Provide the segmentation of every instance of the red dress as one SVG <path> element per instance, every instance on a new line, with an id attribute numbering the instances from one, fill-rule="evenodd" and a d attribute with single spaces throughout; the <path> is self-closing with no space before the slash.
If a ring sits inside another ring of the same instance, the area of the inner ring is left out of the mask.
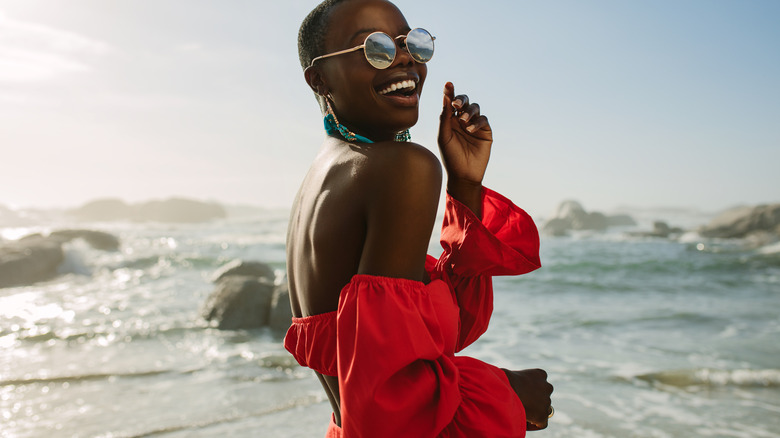
<path id="1" fill-rule="evenodd" d="M 428 255 L 426 266 L 432 281 L 428 284 L 411 280 L 358 274 L 341 290 L 338 311 L 295 319 L 285 338 L 285 348 L 292 353 L 300 364 L 326 375 L 338 376 L 343 430 L 331 424 L 328 437 L 523 437 L 526 431 L 525 410 L 501 369 L 476 359 L 455 354 L 476 340 L 486 331 L 493 307 L 492 276 L 524 274 L 540 267 L 538 231 L 529 215 L 499 194 L 484 187 L 482 198 L 482 222 L 465 206 L 448 195 L 441 238 L 444 251 L 438 260 Z"/>

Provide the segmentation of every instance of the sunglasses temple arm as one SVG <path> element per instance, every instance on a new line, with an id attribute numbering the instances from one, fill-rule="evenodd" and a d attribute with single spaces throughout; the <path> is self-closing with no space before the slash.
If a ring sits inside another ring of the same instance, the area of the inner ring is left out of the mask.
<path id="1" fill-rule="evenodd" d="M 311 63 L 310 67 L 314 65 L 315 61 L 326 58 L 343 54 L 349 53 L 365 48 L 365 44 L 364 44 L 352 48 L 320 56 L 313 59 Z"/>

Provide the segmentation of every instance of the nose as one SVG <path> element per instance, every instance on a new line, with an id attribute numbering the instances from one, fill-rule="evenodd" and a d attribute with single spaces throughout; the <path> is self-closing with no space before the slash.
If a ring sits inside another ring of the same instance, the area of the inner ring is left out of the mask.
<path id="1" fill-rule="evenodd" d="M 393 63 L 391 67 L 398 65 L 410 65 L 415 62 L 408 50 L 406 44 L 406 35 L 395 38 L 396 48 L 396 55 Z"/>

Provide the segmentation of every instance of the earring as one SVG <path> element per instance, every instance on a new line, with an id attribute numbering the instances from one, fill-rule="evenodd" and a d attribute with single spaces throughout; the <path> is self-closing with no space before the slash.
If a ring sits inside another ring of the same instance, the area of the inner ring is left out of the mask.
<path id="1" fill-rule="evenodd" d="M 395 141 L 398 142 L 407 142 L 411 140 L 411 137 L 409 129 L 405 129 L 405 130 L 398 132 L 395 137 Z"/>
<path id="2" fill-rule="evenodd" d="M 350 142 L 357 141 L 359 136 L 355 134 L 350 131 L 344 126 L 339 123 L 337 118 L 334 113 L 330 103 L 330 98 L 325 97 L 327 108 L 327 113 L 324 120 L 326 132 L 329 134 L 334 133 L 338 131 L 343 138 Z"/>

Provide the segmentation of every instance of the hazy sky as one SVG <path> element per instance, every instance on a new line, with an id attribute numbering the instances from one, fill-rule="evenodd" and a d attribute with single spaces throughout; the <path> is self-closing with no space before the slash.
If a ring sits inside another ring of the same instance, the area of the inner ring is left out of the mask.
<path id="1" fill-rule="evenodd" d="M 428 28 L 437 38 L 436 54 L 430 63 L 419 123 L 412 131 L 413 140 L 434 150 L 441 89 L 448 79 L 480 105 L 494 128 L 494 151 L 485 184 L 502 192 L 535 215 L 547 215 L 562 199 L 579 199 L 587 209 L 610 210 L 620 205 L 695 207 L 712 211 L 741 203 L 780 202 L 780 1 L 696 0 L 674 1 L 490 1 L 398 0 L 411 26 Z M 297 56 L 297 30 L 302 19 L 318 1 L 88 0 L 0 0 L 0 204 L 15 206 L 74 206 L 97 197 L 120 197 L 128 202 L 178 196 L 282 207 L 288 206 L 324 135 L 318 108 L 303 79 Z"/>

